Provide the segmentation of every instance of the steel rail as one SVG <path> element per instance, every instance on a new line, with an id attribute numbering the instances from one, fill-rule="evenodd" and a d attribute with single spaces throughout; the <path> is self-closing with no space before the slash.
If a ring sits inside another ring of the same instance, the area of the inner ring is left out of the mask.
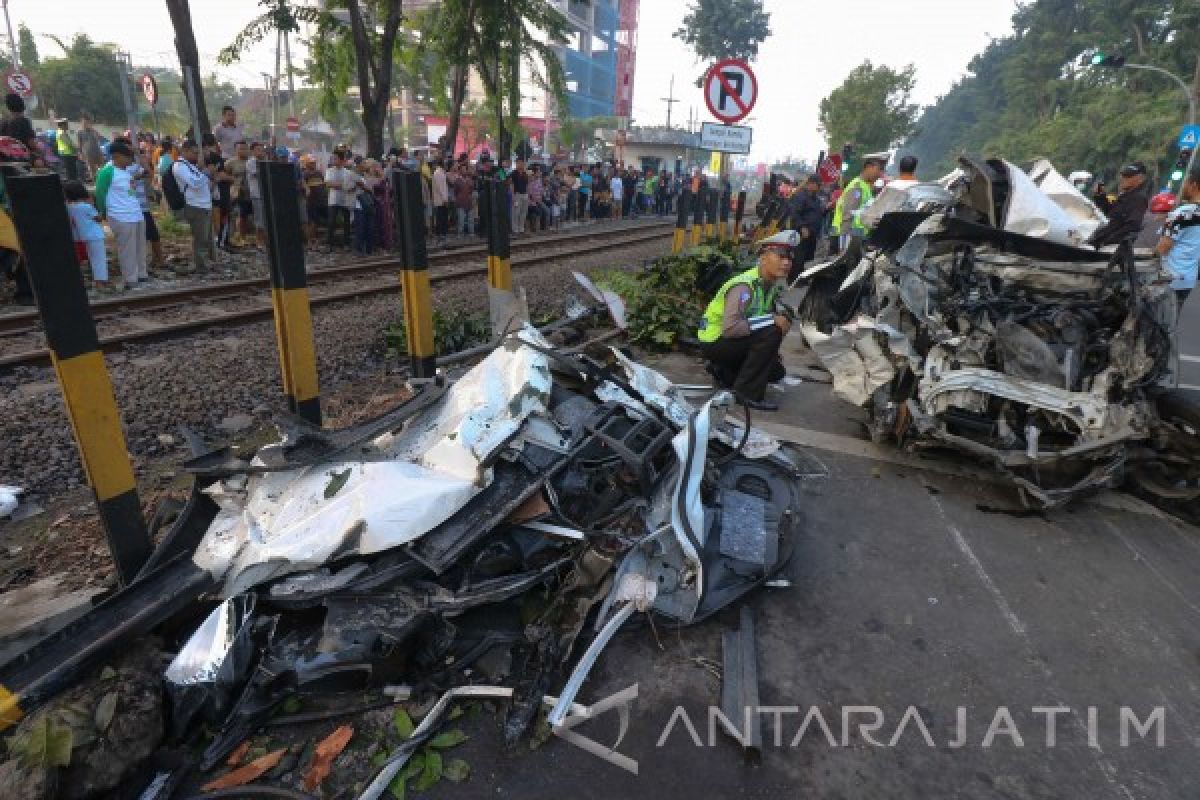
<path id="1" fill-rule="evenodd" d="M 168 340 L 208 329 L 249 323 L 270 319 L 273 315 L 273 308 L 267 296 L 262 302 L 250 307 L 100 337 L 100 349 L 105 352 L 119 351 L 126 344 Z M 310 306 L 320 306 L 389 292 L 400 293 L 399 282 L 389 281 L 332 292 L 314 292 L 310 297 Z M 50 363 L 50 352 L 44 348 L 0 356 L 0 369 L 21 366 L 44 366 Z M 672 227 L 655 225 L 651 231 L 615 240 L 607 237 L 592 250 L 626 246 L 668 237 L 674 232 Z M 486 265 L 447 272 L 437 273 L 430 276 L 431 283 L 443 283 L 487 274 Z M 514 259 L 512 266 L 515 270 L 574 256 L 557 252 Z M 323 284 L 318 284 L 309 288 L 319 289 Z"/>
<path id="2" fill-rule="evenodd" d="M 140 293 L 99 300 L 91 303 L 93 317 L 98 320 L 134 312 L 167 310 L 193 302 L 235 299 L 249 293 L 269 289 L 269 278 L 263 277 L 192 285 L 153 292 Z M 551 246 L 592 239 L 612 240 L 623 234 L 669 227 L 674 223 L 656 222 L 651 224 L 642 224 L 567 233 L 513 242 L 512 249 L 514 253 L 540 246 Z M 348 278 L 396 269 L 401 265 L 397 256 L 390 255 L 341 265 L 313 269 L 308 274 L 310 288 Z M 35 332 L 40 329 L 40 318 L 35 308 L 7 314 L 0 314 L 0 335 L 15 335 Z M 473 244 L 429 253 L 430 265 L 455 261 L 461 257 L 486 254 L 486 246 Z"/>

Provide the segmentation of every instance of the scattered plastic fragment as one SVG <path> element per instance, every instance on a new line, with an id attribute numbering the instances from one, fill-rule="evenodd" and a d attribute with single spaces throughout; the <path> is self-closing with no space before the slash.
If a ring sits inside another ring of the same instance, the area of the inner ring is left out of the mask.
<path id="1" fill-rule="evenodd" d="M 307 791 L 312 792 L 327 778 L 332 768 L 333 761 L 338 757 L 348 744 L 354 733 L 353 727 L 344 724 L 316 745 L 311 766 L 304 776 L 304 786 Z"/>
<path id="2" fill-rule="evenodd" d="M 277 765 L 286 753 L 288 748 L 281 748 L 258 758 L 239 768 L 235 769 L 216 779 L 205 784 L 201 787 L 203 791 L 208 792 L 242 786 L 255 781 Z"/>

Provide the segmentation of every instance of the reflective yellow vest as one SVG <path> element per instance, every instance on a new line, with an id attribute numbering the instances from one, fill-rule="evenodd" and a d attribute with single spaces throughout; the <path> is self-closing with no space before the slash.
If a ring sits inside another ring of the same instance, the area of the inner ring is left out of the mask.
<path id="1" fill-rule="evenodd" d="M 873 200 L 873 191 L 871 186 L 859 176 L 849 183 L 839 198 L 835 208 L 835 212 L 832 223 L 835 231 L 840 235 L 843 231 L 842 227 L 843 213 L 843 200 L 850 191 L 857 187 L 862 190 L 862 197 L 858 210 L 865 208 L 867 204 Z M 866 235 L 867 229 L 856 217 L 852 217 L 852 227 L 862 235 Z"/>
<path id="2" fill-rule="evenodd" d="M 709 343 L 717 341 L 722 333 L 725 299 L 728 290 L 736 285 L 748 285 L 752 293 L 751 300 L 745 311 L 748 318 L 771 313 L 775 302 L 781 291 L 780 287 L 775 285 L 766 290 L 757 266 L 728 279 L 718 290 L 706 308 L 697 336 L 700 342 Z"/>
<path id="3" fill-rule="evenodd" d="M 60 129 L 56 133 L 56 137 L 57 151 L 60 156 L 71 156 L 76 154 L 76 148 L 69 131 L 64 131 Z"/>

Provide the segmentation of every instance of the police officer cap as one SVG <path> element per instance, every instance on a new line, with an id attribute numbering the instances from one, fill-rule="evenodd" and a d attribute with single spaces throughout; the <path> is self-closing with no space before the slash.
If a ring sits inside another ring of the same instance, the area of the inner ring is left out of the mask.
<path id="1" fill-rule="evenodd" d="M 758 242 L 759 249 L 775 248 L 782 249 L 792 249 L 798 246 L 800 239 L 800 235 L 794 230 L 785 230 L 763 239 Z"/>

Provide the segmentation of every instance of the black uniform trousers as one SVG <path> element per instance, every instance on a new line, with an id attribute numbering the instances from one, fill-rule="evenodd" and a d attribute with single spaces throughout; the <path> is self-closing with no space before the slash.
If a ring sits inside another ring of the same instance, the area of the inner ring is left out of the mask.
<path id="1" fill-rule="evenodd" d="M 782 379 L 786 373 L 778 356 L 784 333 L 777 325 L 773 324 L 743 337 L 727 338 L 723 337 L 714 342 L 702 345 L 703 354 L 713 364 L 715 377 L 744 399 L 756 401 L 763 401 L 768 383 Z"/>

